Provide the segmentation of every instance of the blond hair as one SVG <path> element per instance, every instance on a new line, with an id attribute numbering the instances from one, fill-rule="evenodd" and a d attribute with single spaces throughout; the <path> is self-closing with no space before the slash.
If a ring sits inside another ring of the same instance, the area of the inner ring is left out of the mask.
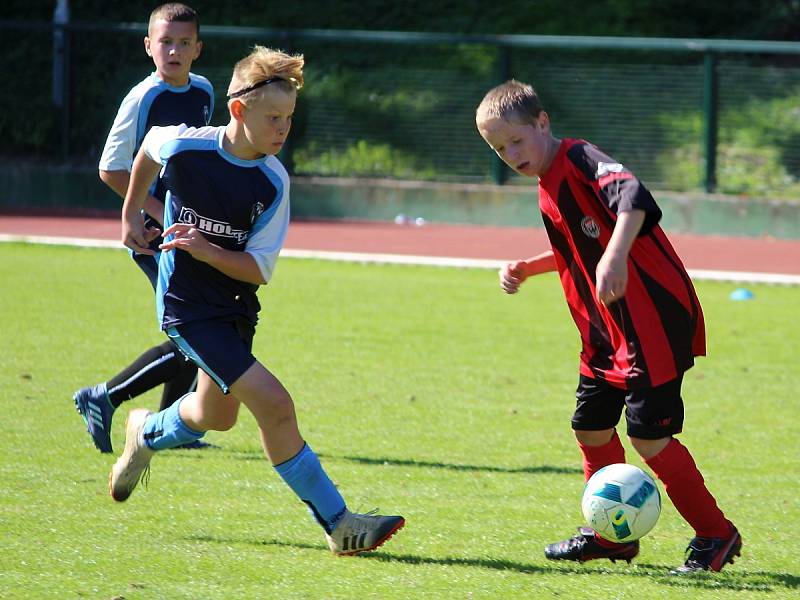
<path id="1" fill-rule="evenodd" d="M 304 59 L 303 55 L 290 55 L 280 51 L 256 45 L 250 54 L 236 63 L 228 90 L 228 99 L 239 98 L 250 98 L 256 96 L 265 85 L 273 84 L 288 92 L 298 90 L 304 85 L 303 73 Z"/>
<path id="2" fill-rule="evenodd" d="M 514 120 L 526 124 L 535 123 L 544 108 L 537 94 L 532 86 L 512 79 L 490 90 L 485 96 L 476 110 L 476 122 L 480 123 L 492 118 L 498 118 L 510 121 Z"/>

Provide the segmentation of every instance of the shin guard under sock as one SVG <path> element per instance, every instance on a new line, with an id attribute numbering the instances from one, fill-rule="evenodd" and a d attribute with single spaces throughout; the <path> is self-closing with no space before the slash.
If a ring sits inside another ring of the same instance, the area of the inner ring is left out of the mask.
<path id="1" fill-rule="evenodd" d="M 676 509 L 695 530 L 697 536 L 721 538 L 727 537 L 730 532 L 730 525 L 705 485 L 704 480 L 688 450 L 677 440 L 673 438 L 661 452 L 645 461 L 663 483 L 666 491 Z"/>
<path id="2" fill-rule="evenodd" d="M 621 463 L 625 463 L 625 452 L 618 435 L 615 430 L 610 441 L 601 446 L 589 446 L 579 442 L 578 443 L 583 459 L 583 466 L 585 481 L 588 481 L 593 474 L 600 469 L 611 464 Z"/>
<path id="3" fill-rule="evenodd" d="M 344 500 L 323 469 L 316 455 L 306 443 L 299 453 L 292 458 L 274 467 L 279 474 L 300 499 L 307 504 L 312 514 L 327 533 L 331 532 L 338 521 L 345 513 L 346 505 Z"/>
<path id="4" fill-rule="evenodd" d="M 599 446 L 589 446 L 578 442 L 583 458 L 583 466 L 585 481 L 588 481 L 593 474 L 602 468 L 611 464 L 621 463 L 625 463 L 625 452 L 618 435 L 615 430 L 612 437 L 606 444 Z M 603 538 L 596 532 L 595 540 L 600 546 L 611 548 L 620 545 Z"/>

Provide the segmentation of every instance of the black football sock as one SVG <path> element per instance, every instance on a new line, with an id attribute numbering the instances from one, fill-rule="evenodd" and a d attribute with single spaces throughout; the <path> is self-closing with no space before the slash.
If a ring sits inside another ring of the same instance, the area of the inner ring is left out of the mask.
<path id="1" fill-rule="evenodd" d="M 164 410 L 173 404 L 177 400 L 195 389 L 197 376 L 197 367 L 193 362 L 187 359 L 183 355 L 179 355 L 183 362 L 180 371 L 171 379 L 164 384 L 159 411 Z"/>
<path id="2" fill-rule="evenodd" d="M 142 394 L 151 389 L 170 380 L 184 368 L 185 359 L 172 342 L 168 341 L 145 352 L 131 364 L 107 382 L 107 389 L 110 401 L 114 407 L 118 407 L 123 402 Z"/>

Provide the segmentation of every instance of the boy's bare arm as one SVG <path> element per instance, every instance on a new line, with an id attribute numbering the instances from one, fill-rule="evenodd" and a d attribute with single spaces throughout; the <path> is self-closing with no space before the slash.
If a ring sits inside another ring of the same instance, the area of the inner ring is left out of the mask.
<path id="1" fill-rule="evenodd" d="M 193 258 L 206 263 L 228 276 L 236 280 L 258 285 L 266 283 L 255 259 L 247 252 L 240 252 L 228 250 L 210 242 L 195 226 L 183 223 L 175 223 L 164 231 L 165 240 L 168 236 L 172 237 L 160 245 L 161 250 L 168 251 L 178 249 L 183 250 L 191 254 Z"/>
<path id="2" fill-rule="evenodd" d="M 551 249 L 540 254 L 522 261 L 522 267 L 525 278 L 542 273 L 556 271 L 557 269 L 553 251 Z"/>
<path id="3" fill-rule="evenodd" d="M 130 178 L 130 173 L 125 170 L 113 170 L 111 171 L 100 169 L 99 174 L 101 180 L 124 200 Z"/>
<path id="4" fill-rule="evenodd" d="M 122 241 L 126 246 L 139 253 L 152 255 L 155 253 L 146 246 L 159 235 L 159 230 L 155 228 L 145 228 L 144 219 L 141 212 L 149 196 L 149 187 L 159 172 L 161 165 L 148 157 L 144 151 L 140 150 L 134 160 L 133 167 L 122 210 Z"/>
<path id="5" fill-rule="evenodd" d="M 528 277 L 543 273 L 557 270 L 554 254 L 552 249 L 527 259 L 509 263 L 499 270 L 500 283 L 501 287 L 506 293 L 511 294 L 516 293 L 521 285 Z"/>
<path id="6" fill-rule="evenodd" d="M 627 259 L 632 246 L 641 229 L 646 215 L 643 210 L 635 209 L 619 213 L 610 241 L 599 262 L 596 269 L 596 296 L 601 303 L 608 305 L 618 300 L 624 296 L 628 280 Z"/>
<path id="7" fill-rule="evenodd" d="M 99 173 L 100 179 L 124 200 L 130 182 L 131 174 L 125 170 L 118 170 L 108 171 L 100 169 Z M 146 213 L 163 225 L 163 220 L 164 204 L 160 200 L 149 194 L 143 206 Z"/>

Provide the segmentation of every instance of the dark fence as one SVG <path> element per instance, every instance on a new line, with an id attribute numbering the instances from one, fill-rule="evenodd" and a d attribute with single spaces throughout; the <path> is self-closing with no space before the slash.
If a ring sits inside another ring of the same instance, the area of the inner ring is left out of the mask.
<path id="1" fill-rule="evenodd" d="M 202 35 L 206 45 L 193 70 L 210 78 L 218 92 L 214 124 L 227 122 L 225 93 L 233 64 L 256 43 L 305 54 L 307 62 L 307 85 L 300 96 L 294 130 L 282 157 L 295 174 L 503 183 L 512 177 L 481 140 L 474 127 L 474 109 L 487 89 L 511 77 L 532 83 L 542 98 L 558 137 L 587 137 L 638 173 L 651 187 L 674 190 L 701 190 L 776 197 L 796 196 L 800 190 L 800 44 L 791 42 L 534 36 L 484 36 L 358 31 L 288 30 L 203 26 Z M 154 68 L 141 47 L 146 24 L 62 24 L 0 21 L 0 62 L 8 84 L 0 92 L 0 132 L 3 156 L 80 165 L 95 164 L 118 105 L 127 90 Z"/>

